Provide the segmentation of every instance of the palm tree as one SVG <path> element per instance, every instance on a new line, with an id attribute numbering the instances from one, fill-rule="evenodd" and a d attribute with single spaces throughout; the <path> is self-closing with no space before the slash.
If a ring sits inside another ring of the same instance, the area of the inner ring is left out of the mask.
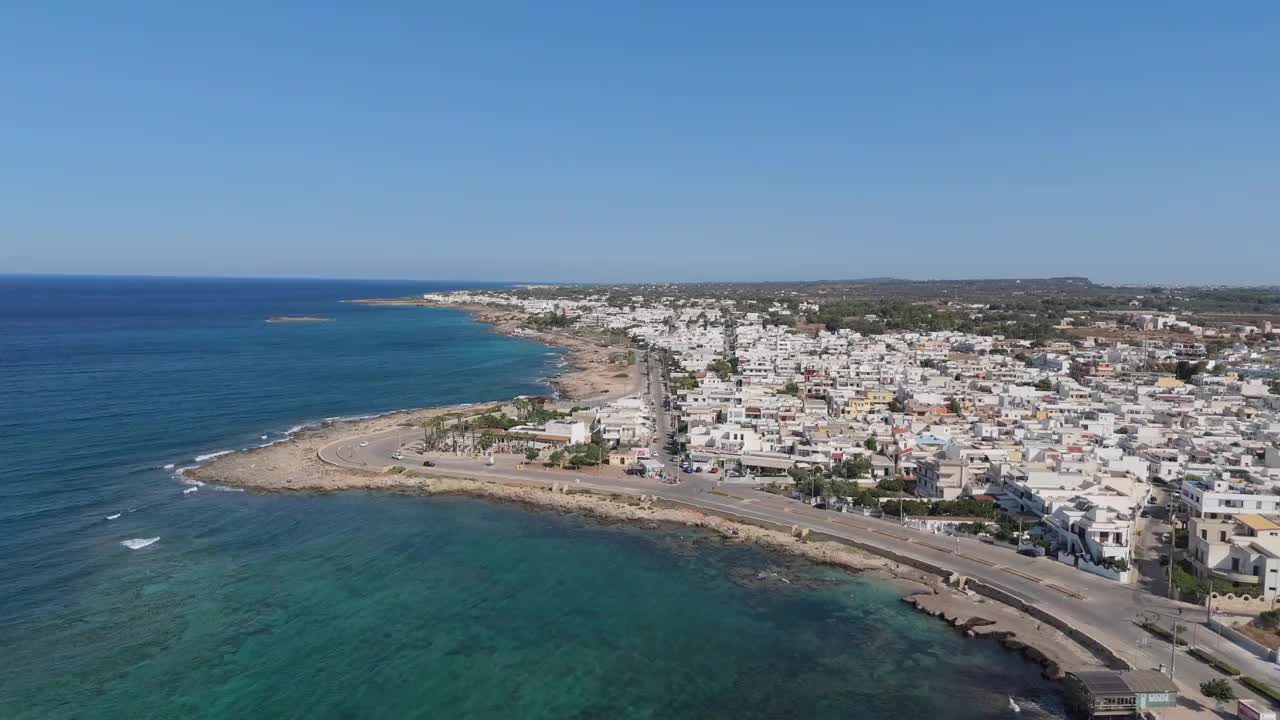
<path id="1" fill-rule="evenodd" d="M 518 414 L 518 418 L 522 420 L 526 418 L 532 408 L 532 402 L 525 398 L 518 398 L 512 402 Z"/>
<path id="2" fill-rule="evenodd" d="M 437 415 L 424 422 L 422 426 L 424 431 L 424 443 L 426 448 L 432 450 L 438 449 L 439 442 L 447 419 L 444 415 Z"/>

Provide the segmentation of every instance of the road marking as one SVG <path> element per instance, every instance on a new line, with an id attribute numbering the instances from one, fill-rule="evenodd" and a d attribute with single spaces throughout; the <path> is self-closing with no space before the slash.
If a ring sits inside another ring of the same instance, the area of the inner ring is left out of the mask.
<path id="1" fill-rule="evenodd" d="M 1005 572 L 1006 572 L 1036 583 L 1040 585 L 1043 581 L 1039 578 L 1034 577 L 1026 574 L 1014 569 L 1006 567 L 999 568 Z"/>
<path id="2" fill-rule="evenodd" d="M 1082 600 L 1086 599 L 1086 596 L 1053 583 L 1045 583 L 1047 587 L 1049 587 L 1069 596 Z"/>
<path id="3" fill-rule="evenodd" d="M 938 546 L 928 543 L 922 542 L 918 542 L 919 545 L 939 551 L 951 554 L 957 554 L 954 548 L 947 548 Z"/>
<path id="4" fill-rule="evenodd" d="M 978 557 L 963 555 L 957 553 L 957 557 L 963 558 L 994 568 L 1001 568 L 997 564 Z"/>
<path id="5" fill-rule="evenodd" d="M 906 542 L 913 542 L 912 538 L 899 536 L 897 535 L 873 528 L 871 531 L 872 532 L 901 541 Z"/>

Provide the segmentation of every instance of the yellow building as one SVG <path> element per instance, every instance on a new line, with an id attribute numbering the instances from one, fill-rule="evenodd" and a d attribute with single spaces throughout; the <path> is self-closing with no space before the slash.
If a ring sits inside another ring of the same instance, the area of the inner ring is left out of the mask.
<path id="1" fill-rule="evenodd" d="M 873 404 L 865 397 L 860 398 L 856 397 L 849 400 L 846 410 L 847 414 L 854 415 L 859 415 L 867 412 L 871 410 Z"/>
<path id="2" fill-rule="evenodd" d="M 885 390 L 872 390 L 865 393 L 866 400 L 873 404 L 888 404 L 894 400 L 895 396 L 893 392 Z"/>

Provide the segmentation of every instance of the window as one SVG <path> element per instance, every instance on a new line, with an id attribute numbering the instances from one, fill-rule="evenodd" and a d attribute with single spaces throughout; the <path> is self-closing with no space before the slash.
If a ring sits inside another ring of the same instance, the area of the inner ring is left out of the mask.
<path id="1" fill-rule="evenodd" d="M 1219 542 L 1224 542 L 1224 544 L 1227 540 L 1227 535 L 1226 531 L 1219 531 L 1219 534 L 1220 538 Z"/>
<path id="2" fill-rule="evenodd" d="M 1231 563 L 1233 573 L 1234 572 L 1239 572 L 1240 562 L 1238 558 L 1232 558 Z"/>

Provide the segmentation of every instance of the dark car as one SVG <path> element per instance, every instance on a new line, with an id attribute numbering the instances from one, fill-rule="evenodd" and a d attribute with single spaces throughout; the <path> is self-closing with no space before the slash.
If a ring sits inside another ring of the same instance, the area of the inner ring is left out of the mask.
<path id="1" fill-rule="evenodd" d="M 1018 550 L 1018 554 L 1032 558 L 1040 557 L 1044 552 L 1037 547 L 1025 547 Z"/>
<path id="2" fill-rule="evenodd" d="M 428 460 L 424 461 L 423 460 L 422 466 L 425 467 L 433 467 L 437 464 L 435 462 Z"/>

